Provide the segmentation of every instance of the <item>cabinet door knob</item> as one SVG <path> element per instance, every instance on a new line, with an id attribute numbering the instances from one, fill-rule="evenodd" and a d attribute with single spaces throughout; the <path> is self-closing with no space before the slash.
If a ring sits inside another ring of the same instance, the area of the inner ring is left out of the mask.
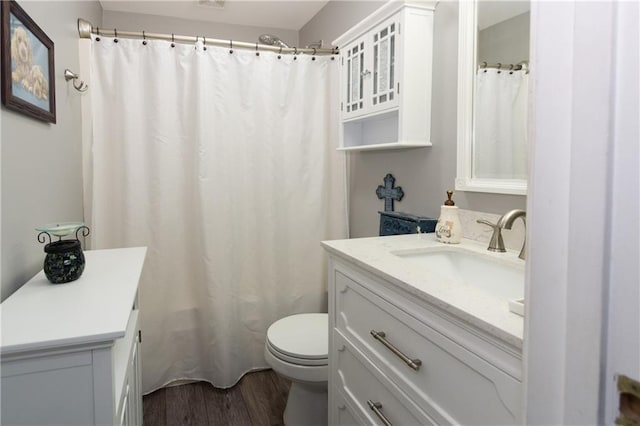
<path id="1" fill-rule="evenodd" d="M 381 403 L 379 402 L 374 402 L 371 400 L 367 400 L 367 404 L 368 404 L 370 408 L 382 422 L 385 426 L 392 426 L 392 424 L 388 419 L 381 411 L 383 407 Z"/>
<path id="2" fill-rule="evenodd" d="M 407 356 L 386 339 L 386 333 L 382 331 L 379 332 L 372 329 L 370 333 L 376 341 L 377 340 L 380 342 L 393 353 L 401 359 L 405 364 L 414 370 L 418 371 L 422 363 L 421 359 L 412 359 Z"/>

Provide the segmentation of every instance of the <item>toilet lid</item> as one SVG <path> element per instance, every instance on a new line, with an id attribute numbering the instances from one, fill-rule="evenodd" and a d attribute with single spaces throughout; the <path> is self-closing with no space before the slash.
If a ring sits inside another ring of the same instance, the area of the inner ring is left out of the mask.
<path id="1" fill-rule="evenodd" d="M 270 345 L 278 351 L 292 357 L 304 359 L 326 359 L 328 356 L 328 314 L 324 313 L 312 313 L 310 314 L 299 314 L 286 317 L 277 321 L 270 326 L 267 332 L 267 338 Z"/>

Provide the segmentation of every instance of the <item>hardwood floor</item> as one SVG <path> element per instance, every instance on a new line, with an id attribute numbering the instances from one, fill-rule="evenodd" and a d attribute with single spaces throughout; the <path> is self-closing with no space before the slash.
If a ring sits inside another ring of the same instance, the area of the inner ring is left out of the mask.
<path id="1" fill-rule="evenodd" d="M 207 426 L 217 425 L 224 426 L 270 426 L 283 424 L 282 418 L 290 385 L 288 381 L 278 376 L 271 369 L 245 375 L 237 385 L 232 388 L 223 390 L 215 388 L 207 382 L 200 382 L 184 385 L 163 388 L 143 397 L 144 426 L 176 426 L 180 425 Z"/>

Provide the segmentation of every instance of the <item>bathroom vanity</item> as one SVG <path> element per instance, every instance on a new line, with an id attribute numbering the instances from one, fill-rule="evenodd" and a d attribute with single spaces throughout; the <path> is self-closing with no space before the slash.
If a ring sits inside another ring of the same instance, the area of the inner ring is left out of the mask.
<path id="1" fill-rule="evenodd" d="M 141 338 L 137 297 L 138 284 L 146 253 L 146 247 L 85 251 L 86 266 L 83 274 L 78 280 L 63 284 L 50 284 L 42 271 L 1 304 L 2 336 L 0 349 L 1 359 L 1 390 L 2 406 L 1 423 L 9 425 L 142 425 L 142 396 L 139 347 Z"/>
<path id="2" fill-rule="evenodd" d="M 517 259 L 517 252 L 489 253 L 484 244 L 464 239 L 460 245 L 446 245 L 437 242 L 433 233 L 322 242 L 329 255 L 329 425 L 360 424 L 404 425 L 413 424 L 516 424 L 522 420 L 522 350 L 523 318 L 509 311 L 508 300 L 522 297 L 524 290 L 524 261 Z"/>

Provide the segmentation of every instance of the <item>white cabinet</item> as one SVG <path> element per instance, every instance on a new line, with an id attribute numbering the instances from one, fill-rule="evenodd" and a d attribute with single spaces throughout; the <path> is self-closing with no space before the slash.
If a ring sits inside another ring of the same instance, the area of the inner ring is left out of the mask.
<path id="1" fill-rule="evenodd" d="M 1 360 L 1 423 L 9 425 L 83 425 L 101 424 L 142 425 L 142 403 L 140 365 L 140 341 L 139 310 L 137 300 L 138 283 L 147 248 L 128 248 L 124 249 L 85 251 L 86 266 L 83 275 L 74 282 L 54 285 L 48 282 L 42 271 L 0 305 L 2 321 Z"/>
<path id="2" fill-rule="evenodd" d="M 329 352 L 329 423 L 333 425 L 358 424 L 421 424 L 474 424 L 481 425 L 518 424 L 521 418 L 521 354 L 487 337 L 486 333 L 475 330 L 464 321 L 413 295 L 407 294 L 384 276 L 378 276 L 332 253 L 329 268 L 329 315 L 330 329 Z"/>
<path id="3" fill-rule="evenodd" d="M 341 51 L 340 65 L 341 133 L 340 150 L 365 150 L 416 147 L 431 145 L 430 139 L 432 46 L 434 2 L 400 2 L 388 2 L 364 20 L 334 41 Z"/>
<path id="4" fill-rule="evenodd" d="M 399 86 L 396 74 L 396 58 L 399 22 L 400 14 L 396 13 L 392 18 L 386 20 L 365 36 L 360 38 L 346 46 L 343 50 L 341 61 L 344 82 L 343 91 L 342 120 L 348 120 L 358 116 L 375 114 L 388 109 L 398 107 L 398 101 L 397 90 Z"/>

